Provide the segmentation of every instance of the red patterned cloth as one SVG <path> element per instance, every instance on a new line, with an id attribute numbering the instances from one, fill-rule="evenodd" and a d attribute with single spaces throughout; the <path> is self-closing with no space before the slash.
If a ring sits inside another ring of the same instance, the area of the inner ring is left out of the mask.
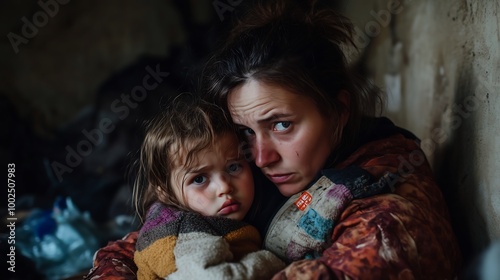
<path id="1" fill-rule="evenodd" d="M 378 178 L 386 172 L 398 173 L 399 177 L 392 180 L 396 189 L 393 194 L 387 194 L 353 201 L 349 207 L 342 213 L 339 223 L 335 227 L 332 238 L 334 244 L 325 251 L 319 261 L 328 266 L 339 279 L 454 279 L 460 271 L 461 255 L 456 238 L 452 229 L 446 204 L 441 192 L 434 179 L 432 171 L 422 151 L 416 142 L 399 135 L 395 135 L 388 138 L 371 142 L 363 146 L 337 167 L 340 168 L 351 165 L 356 165 L 364 168 Z M 315 277 L 307 279 L 321 279 Z"/>
<path id="2" fill-rule="evenodd" d="M 136 273 L 137 269 L 133 259 L 138 232 L 133 232 L 125 236 L 122 240 L 109 242 L 107 246 L 98 250 L 95 255 L 93 267 L 89 273 L 84 279 L 94 280 L 95 279 L 118 280 L 128 280 L 137 279 Z"/>
<path id="3" fill-rule="evenodd" d="M 332 236 L 333 243 L 319 259 L 294 262 L 276 275 L 273 279 L 454 279 L 460 270 L 461 256 L 458 245 L 450 224 L 448 211 L 443 196 L 433 177 L 432 171 L 422 151 L 414 140 L 406 138 L 399 133 L 387 138 L 370 142 L 364 145 L 343 162 L 335 167 L 341 168 L 353 165 L 362 167 L 378 178 L 388 171 L 400 175 L 391 181 L 396 188 L 394 193 L 354 200 L 341 215 L 338 223 L 335 227 Z M 132 260 L 136 233 L 132 233 L 123 240 L 109 243 L 108 246 L 99 250 L 95 257 L 94 266 L 87 279 L 134 279 L 137 268 Z"/>

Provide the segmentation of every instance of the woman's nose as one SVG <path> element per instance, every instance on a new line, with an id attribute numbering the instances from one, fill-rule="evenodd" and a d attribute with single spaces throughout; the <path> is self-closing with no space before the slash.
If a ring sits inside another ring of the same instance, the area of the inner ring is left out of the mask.
<path id="1" fill-rule="evenodd" d="M 267 167 L 280 160 L 280 156 L 278 152 L 274 147 L 273 143 L 269 139 L 261 138 L 262 139 L 257 139 L 252 148 L 252 152 L 254 156 L 255 160 L 255 164 L 260 168 Z"/>

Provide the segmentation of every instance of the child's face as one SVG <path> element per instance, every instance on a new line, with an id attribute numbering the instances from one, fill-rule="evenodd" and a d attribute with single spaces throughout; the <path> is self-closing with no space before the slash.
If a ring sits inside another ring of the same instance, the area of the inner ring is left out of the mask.
<path id="1" fill-rule="evenodd" d="M 242 220 L 250 208 L 254 195 L 254 184 L 251 170 L 246 160 L 242 157 L 238 151 L 238 139 L 233 135 L 228 134 L 218 137 L 216 145 L 200 152 L 194 155 L 192 164 L 189 166 L 178 166 L 173 169 L 172 174 L 172 183 L 177 197 L 186 207 L 203 215 L 208 216 L 222 216 L 238 220 Z"/>

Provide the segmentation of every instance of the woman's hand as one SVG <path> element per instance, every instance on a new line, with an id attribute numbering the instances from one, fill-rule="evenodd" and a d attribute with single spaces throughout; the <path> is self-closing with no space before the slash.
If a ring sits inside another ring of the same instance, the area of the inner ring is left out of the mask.
<path id="1" fill-rule="evenodd" d="M 275 280 L 286 279 L 292 280 L 326 279 L 336 279 L 335 275 L 331 272 L 329 268 L 321 262 L 317 260 L 299 260 L 301 261 L 296 261 L 287 266 L 286 268 L 276 274 L 271 280 Z"/>

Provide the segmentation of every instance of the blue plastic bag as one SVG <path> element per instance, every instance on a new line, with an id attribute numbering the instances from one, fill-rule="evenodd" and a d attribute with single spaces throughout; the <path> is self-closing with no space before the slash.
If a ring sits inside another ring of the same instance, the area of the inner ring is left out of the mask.
<path id="1" fill-rule="evenodd" d="M 93 256 L 95 252 L 99 247 L 99 233 L 88 213 L 81 213 L 73 203 L 70 197 L 55 199 L 53 210 L 47 210 L 35 209 L 23 222 L 17 232 L 18 244 L 21 253 L 33 261 L 38 271 L 46 276 L 47 279 L 61 279 L 73 276 L 89 269 L 92 265 Z"/>

